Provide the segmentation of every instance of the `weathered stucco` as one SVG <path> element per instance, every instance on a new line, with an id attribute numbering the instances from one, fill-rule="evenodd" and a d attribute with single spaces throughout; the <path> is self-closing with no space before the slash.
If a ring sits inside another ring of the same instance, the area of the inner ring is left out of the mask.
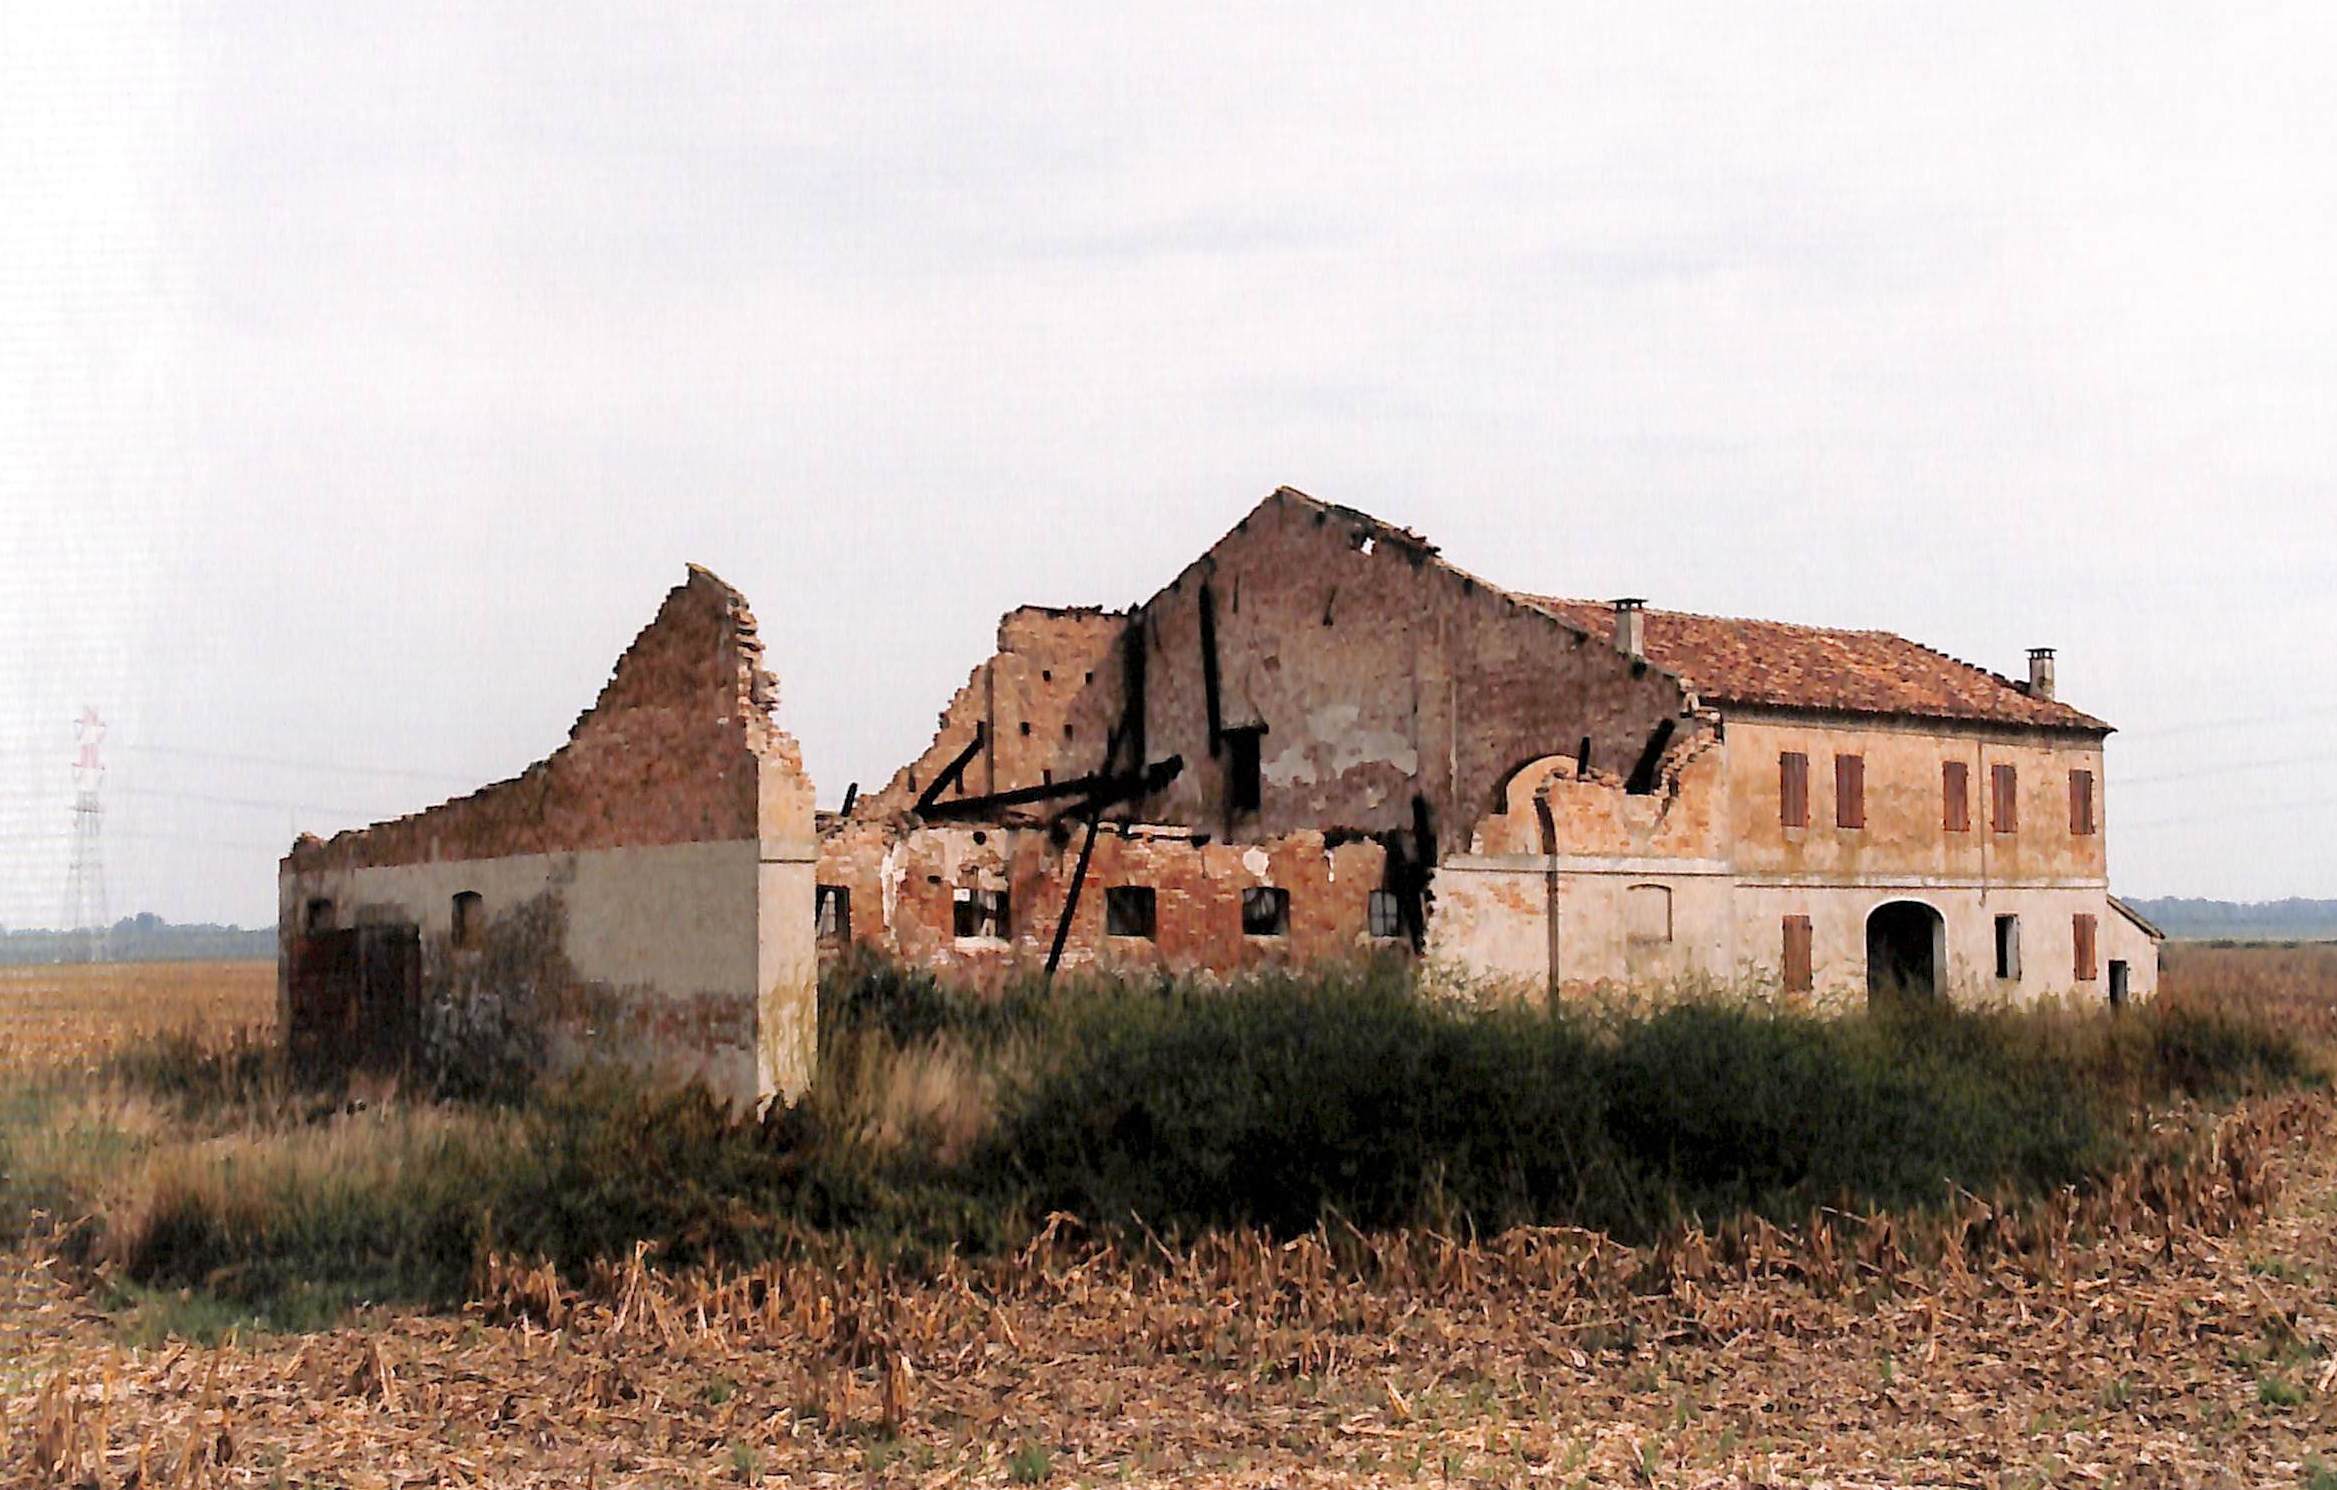
<path id="1" fill-rule="evenodd" d="M 1066 936 L 1062 965 L 1225 970 L 1354 954 L 1391 940 L 1368 935 L 1369 898 L 1385 880 L 1385 853 L 1370 840 L 1329 841 L 1321 833 L 1299 832 L 1261 844 L 1201 843 L 1186 829 L 1107 822 L 1099 827 L 1079 903 Z M 1077 870 L 1085 829 L 946 824 L 897 828 L 860 822 L 840 826 L 824 839 L 818 880 L 850 892 L 852 941 L 987 984 L 1044 968 Z M 1008 936 L 957 936 L 956 902 L 961 891 L 1004 891 L 1008 897 Z M 1153 889 L 1156 926 L 1148 938 L 1107 932 L 1109 891 L 1123 885 Z M 1247 935 L 1242 928 L 1242 892 L 1257 887 L 1279 888 L 1288 894 L 1288 924 L 1280 935 Z"/>
<path id="2" fill-rule="evenodd" d="M 413 1055 L 471 1067 L 557 1065 L 604 1057 L 675 1077 L 696 1077 L 741 1106 L 804 1090 L 813 1065 L 816 958 L 811 936 L 813 797 L 794 742 L 770 721 L 776 686 L 761 666 L 755 622 L 734 590 L 695 568 L 619 661 L 609 683 L 557 752 L 512 780 L 375 828 L 297 843 L 280 868 L 280 996 L 284 1027 L 297 1042 L 307 1012 L 292 999 L 314 934 L 354 925 L 413 928 L 421 947 L 417 1026 L 428 1048 Z M 476 896 L 468 945 L 456 944 L 455 896 Z"/>
<path id="3" fill-rule="evenodd" d="M 1023 609 L 1004 618 L 995 654 L 945 708 L 932 746 L 825 835 L 820 878 L 851 893 L 854 940 L 983 977 L 1049 948 L 1090 810 L 1106 823 L 1087 894 L 1096 899 L 1114 878 L 1156 885 L 1164 929 L 1141 947 L 1102 938 L 1088 899 L 1064 936 L 1066 962 L 1116 958 L 1178 967 L 1238 968 L 1263 954 L 1238 933 L 1238 893 L 1192 896 L 1188 881 L 1231 873 L 1232 845 L 1281 846 L 1307 833 L 1377 851 L 1370 886 L 1343 875 L 1318 887 L 1338 916 L 1263 953 L 1304 957 L 1354 947 L 1374 888 L 1402 901 L 1402 933 L 1374 939 L 1531 990 L 1686 984 L 1783 985 L 1783 917 L 1809 918 L 1812 1001 L 1865 996 L 1868 918 L 1880 904 L 1918 898 L 1941 913 L 1933 980 L 1970 997 L 2094 994 L 2075 974 L 2070 917 L 2094 916 L 2102 961 L 2124 959 L 2137 997 L 2155 985 L 2155 943 L 2108 904 L 2100 722 L 1897 637 L 1667 615 L 1653 634 L 1689 657 L 1721 657 L 1736 669 L 1723 693 L 1766 701 L 1719 707 L 1680 677 L 1615 645 L 1612 617 L 1583 604 L 1512 595 L 1451 567 L 1419 536 L 1281 489 L 1159 592 L 1128 612 Z M 1004 890 L 1017 928 L 1004 944 L 949 935 L 950 898 L 960 890 Z M 989 802 L 990 794 L 1125 776 L 1147 765 L 1166 783 L 1147 790 Z M 1781 822 L 1780 753 L 1807 760 L 1807 824 Z M 1855 827 L 1837 820 L 1835 760 L 1858 757 L 1864 814 Z M 1965 763 L 1969 829 L 1943 823 L 1941 762 Z M 2021 918 L 2020 978 L 1996 978 L 1996 917 Z M 2017 828 L 1995 831 L 1991 782 L 1997 765 L 2015 770 Z M 1936 690 L 1940 717 L 1845 711 L 1840 700 L 1919 701 Z M 2070 771 L 2093 779 L 2093 830 L 2071 832 Z M 1763 674 L 1757 648 L 1791 644 L 1783 673 Z M 1255 743 L 1255 805 L 1237 783 Z M 1826 707 L 1782 706 L 1801 687 Z"/>
<path id="4" fill-rule="evenodd" d="M 1002 618 L 993 651 L 942 709 L 931 744 L 885 783 L 817 821 L 796 745 L 772 723 L 775 689 L 742 598 L 701 569 L 671 594 L 560 750 L 514 779 L 389 824 L 294 846 L 280 884 L 286 1025 L 329 1047 L 329 1014 L 395 1017 L 398 1034 L 450 1060 L 532 1067 L 606 1056 L 707 1083 L 742 1104 L 801 1093 L 814 1074 L 817 962 L 859 945 L 990 986 L 1051 964 L 1220 971 L 1398 948 L 1540 996 L 1616 987 L 1745 986 L 1838 1007 L 1867 996 L 1871 925 L 1876 966 L 1965 998 L 2104 997 L 2117 963 L 2134 998 L 2156 987 L 2156 940 L 2108 899 L 2102 723 L 2052 698 L 2049 676 L 2018 684 L 1891 636 L 1523 597 L 1462 573 L 1417 535 L 1283 488 L 1150 598 L 1126 611 L 1024 607 Z M 377 965 L 414 988 L 333 1004 L 332 981 Z M 1780 756 L 1806 760 L 1806 821 L 1789 822 Z M 1945 820 L 1942 767 L 1964 768 L 1968 823 Z M 1808 987 L 1789 987 L 1786 941 L 1807 920 Z M 1993 801 L 1996 768 L 2011 768 L 2017 821 L 1999 831 Z M 2018 977 L 1998 977 L 2000 917 L 2017 917 Z M 2072 809 L 2072 772 L 2091 779 L 2090 815 Z M 2082 976 L 2078 925 L 2094 928 L 2093 978 Z M 1862 812 L 1845 815 L 1838 784 L 1856 777 Z M 395 936 L 335 932 L 358 920 Z"/>

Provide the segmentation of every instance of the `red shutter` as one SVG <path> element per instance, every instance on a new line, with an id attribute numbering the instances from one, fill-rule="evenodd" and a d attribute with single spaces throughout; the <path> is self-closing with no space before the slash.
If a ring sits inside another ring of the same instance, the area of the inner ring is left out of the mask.
<path id="1" fill-rule="evenodd" d="M 1943 765 L 1942 777 L 1943 795 L 1943 828 L 1950 832 L 1967 832 L 1970 826 L 1969 803 L 1969 772 L 1966 763 L 1961 761 L 1945 761 Z"/>
<path id="2" fill-rule="evenodd" d="M 2017 779 L 2014 766 L 2007 764 L 1999 764 L 1992 767 L 1993 827 L 1997 833 L 2012 833 L 2017 831 Z"/>
<path id="3" fill-rule="evenodd" d="M 1786 992 L 1809 992 L 1813 984 L 1812 925 L 1808 916 L 1792 915 L 1783 918 L 1783 967 L 1784 987 Z"/>
<path id="4" fill-rule="evenodd" d="M 2072 770 L 2069 779 L 2071 832 L 2076 835 L 2090 835 L 2096 831 L 2094 810 L 2093 773 L 2089 770 Z"/>
<path id="5" fill-rule="evenodd" d="M 2089 914 L 2078 914 L 2073 919 L 2074 967 L 2076 980 L 2083 982 L 2095 980 L 2098 975 L 2097 918 Z"/>
<path id="6" fill-rule="evenodd" d="M 1790 828 L 1806 827 L 1809 821 L 1808 804 L 1808 764 L 1806 755 L 1798 752 L 1785 752 L 1780 754 L 1781 825 Z"/>
<path id="7" fill-rule="evenodd" d="M 1842 828 L 1861 829 L 1865 826 L 1863 757 L 1858 755 L 1837 755 L 1835 759 L 1837 825 Z"/>

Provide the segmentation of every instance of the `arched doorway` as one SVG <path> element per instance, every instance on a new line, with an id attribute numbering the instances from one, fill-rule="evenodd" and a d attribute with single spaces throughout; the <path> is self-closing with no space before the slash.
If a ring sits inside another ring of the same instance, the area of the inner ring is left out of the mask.
<path id="1" fill-rule="evenodd" d="M 1876 907 L 1868 917 L 1866 934 L 1867 982 L 1870 999 L 1891 996 L 1935 996 L 1940 990 L 1944 948 L 1944 920 L 1936 909 L 1917 901 L 1890 901 Z"/>

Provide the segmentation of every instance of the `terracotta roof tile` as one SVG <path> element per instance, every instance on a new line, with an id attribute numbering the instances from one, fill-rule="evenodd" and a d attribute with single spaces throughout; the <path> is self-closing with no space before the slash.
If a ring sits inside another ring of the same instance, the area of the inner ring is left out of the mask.
<path id="1" fill-rule="evenodd" d="M 1774 621 L 1724 618 L 1650 609 L 1645 612 L 1645 651 L 1651 663 L 1679 676 L 1707 702 L 2099 730 L 2110 726 L 2059 701 L 2038 698 L 2008 679 L 1885 631 L 1822 628 Z M 1614 614 L 1612 603 L 1521 595 L 1517 599 L 1608 642 L 1612 639 Z"/>

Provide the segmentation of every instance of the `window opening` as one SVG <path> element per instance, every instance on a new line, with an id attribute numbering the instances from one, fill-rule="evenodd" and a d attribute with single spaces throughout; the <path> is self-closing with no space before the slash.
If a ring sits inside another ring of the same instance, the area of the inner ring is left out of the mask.
<path id="1" fill-rule="evenodd" d="M 851 939 L 850 894 L 848 886 L 821 884 L 815 890 L 815 926 L 817 939 L 840 943 Z"/>
<path id="2" fill-rule="evenodd" d="M 1262 806 L 1261 740 L 1265 730 L 1262 725 L 1224 730 L 1223 736 L 1228 752 L 1228 782 L 1229 804 L 1234 812 L 1255 812 Z"/>
<path id="3" fill-rule="evenodd" d="M 961 938 L 1007 939 L 1009 933 L 1008 894 L 1003 890 L 970 889 L 961 887 L 955 892 L 954 911 L 954 934 Z"/>
<path id="4" fill-rule="evenodd" d="M 453 895 L 451 904 L 452 944 L 458 949 L 474 949 L 483 942 L 484 924 L 483 898 L 479 892 L 465 890 Z"/>
<path id="5" fill-rule="evenodd" d="M 1152 886 L 1110 886 L 1106 891 L 1106 932 L 1112 936 L 1150 939 L 1156 936 L 1156 892 Z"/>
<path id="6" fill-rule="evenodd" d="M 1243 891 L 1242 906 L 1243 931 L 1245 935 L 1279 937 L 1288 933 L 1289 895 L 1287 890 L 1271 886 L 1248 887 Z"/>

